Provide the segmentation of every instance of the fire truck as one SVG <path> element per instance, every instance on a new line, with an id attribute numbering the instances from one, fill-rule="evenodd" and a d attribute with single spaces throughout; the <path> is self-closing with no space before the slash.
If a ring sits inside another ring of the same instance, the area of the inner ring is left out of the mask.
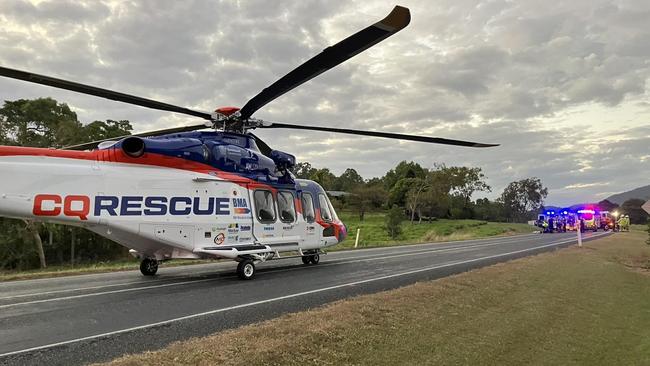
<path id="1" fill-rule="evenodd" d="M 609 211 L 600 211 L 600 222 L 601 226 L 600 227 L 604 230 L 614 230 L 615 228 L 616 220 L 611 214 Z"/>

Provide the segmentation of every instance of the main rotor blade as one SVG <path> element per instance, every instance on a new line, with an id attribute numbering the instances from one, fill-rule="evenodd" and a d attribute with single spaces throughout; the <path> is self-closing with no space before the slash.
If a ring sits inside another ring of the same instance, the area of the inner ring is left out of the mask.
<path id="1" fill-rule="evenodd" d="M 154 109 L 174 112 L 198 117 L 211 120 L 211 114 L 206 112 L 198 111 L 165 103 L 153 100 L 105 89 L 56 78 L 13 69 L 0 66 L 0 76 L 3 76 L 58 88 L 118 101 Z"/>
<path id="2" fill-rule="evenodd" d="M 186 132 L 208 128 L 205 124 L 196 125 L 171 128 L 146 132 L 129 135 L 125 135 L 116 137 L 99 140 L 80 144 L 63 147 L 62 149 L 67 150 L 85 150 L 96 147 L 100 143 L 108 141 L 118 141 L 124 138 L 132 136 L 143 137 L 152 137 L 175 133 Z"/>
<path id="3" fill-rule="evenodd" d="M 371 131 L 364 131 L 356 130 L 325 127 L 287 124 L 283 123 L 268 122 L 264 125 L 258 127 L 263 128 L 282 128 L 308 130 L 341 133 L 365 136 L 379 137 L 397 139 L 412 141 L 442 144 L 458 146 L 483 148 L 499 146 L 499 144 L 490 144 L 441 138 L 424 136 L 409 135 L 394 133 Z"/>
<path id="4" fill-rule="evenodd" d="M 272 84 L 246 103 L 244 107 L 240 110 L 241 118 L 246 119 L 250 117 L 260 108 L 285 93 L 324 72 L 338 65 L 399 31 L 408 25 L 410 21 L 410 13 L 408 9 L 397 5 L 387 17 L 326 49 Z"/>

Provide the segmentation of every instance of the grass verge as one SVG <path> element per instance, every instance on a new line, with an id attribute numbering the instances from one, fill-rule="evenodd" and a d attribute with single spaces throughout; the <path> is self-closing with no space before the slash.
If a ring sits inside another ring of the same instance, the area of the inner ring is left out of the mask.
<path id="1" fill-rule="evenodd" d="M 427 364 L 572 365 L 650 364 L 650 269 L 650 246 L 645 244 L 647 232 L 631 232 L 618 234 L 584 244 L 584 249 L 571 248 L 517 260 L 434 281 L 420 283 L 395 290 L 336 302 L 310 311 L 286 315 L 276 319 L 204 337 L 176 343 L 163 350 L 120 358 L 107 365 L 270 365 L 339 364 L 362 365 Z"/>
<path id="2" fill-rule="evenodd" d="M 415 223 L 411 224 L 408 220 L 403 222 L 401 235 L 395 240 L 390 238 L 384 226 L 385 213 L 366 213 L 364 221 L 360 221 L 357 214 L 350 212 L 343 212 L 339 214 L 342 221 L 348 226 L 349 234 L 347 239 L 333 248 L 333 250 L 349 249 L 354 247 L 357 229 L 361 229 L 359 247 L 375 247 L 445 241 L 473 239 L 501 235 L 513 235 L 533 232 L 535 228 L 527 224 L 490 222 L 478 220 L 456 220 L 442 219 L 430 222 Z"/>

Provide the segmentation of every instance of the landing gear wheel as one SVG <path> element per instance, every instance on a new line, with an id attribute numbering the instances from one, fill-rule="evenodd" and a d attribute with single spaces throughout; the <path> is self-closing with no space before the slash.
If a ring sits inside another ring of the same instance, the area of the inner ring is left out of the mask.
<path id="1" fill-rule="evenodd" d="M 151 276 L 155 275 L 158 269 L 158 262 L 156 259 L 150 258 L 146 258 L 141 261 L 140 268 L 141 273 L 146 276 Z"/>
<path id="2" fill-rule="evenodd" d="M 301 257 L 303 264 L 308 265 L 311 261 L 311 256 L 303 256 Z"/>
<path id="3" fill-rule="evenodd" d="M 237 269 L 237 273 L 240 279 L 245 280 L 250 280 L 254 278 L 255 272 L 255 266 L 253 261 L 249 259 L 247 259 L 240 262 L 239 263 Z"/>
<path id="4" fill-rule="evenodd" d="M 315 254 L 310 256 L 309 261 L 314 265 L 319 263 L 319 258 L 320 260 L 319 254 Z"/>

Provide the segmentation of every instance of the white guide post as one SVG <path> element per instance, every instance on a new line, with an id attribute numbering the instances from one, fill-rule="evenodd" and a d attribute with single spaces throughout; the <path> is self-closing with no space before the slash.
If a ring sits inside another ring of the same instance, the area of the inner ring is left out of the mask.
<path id="1" fill-rule="evenodd" d="M 354 248 L 357 248 L 358 246 L 358 244 L 360 236 L 360 228 L 358 228 L 356 234 L 355 243 Z"/>
<path id="2" fill-rule="evenodd" d="M 582 225 L 579 221 L 579 223 L 578 227 L 576 231 L 577 231 L 578 247 L 582 248 L 582 237 L 581 233 Z"/>

